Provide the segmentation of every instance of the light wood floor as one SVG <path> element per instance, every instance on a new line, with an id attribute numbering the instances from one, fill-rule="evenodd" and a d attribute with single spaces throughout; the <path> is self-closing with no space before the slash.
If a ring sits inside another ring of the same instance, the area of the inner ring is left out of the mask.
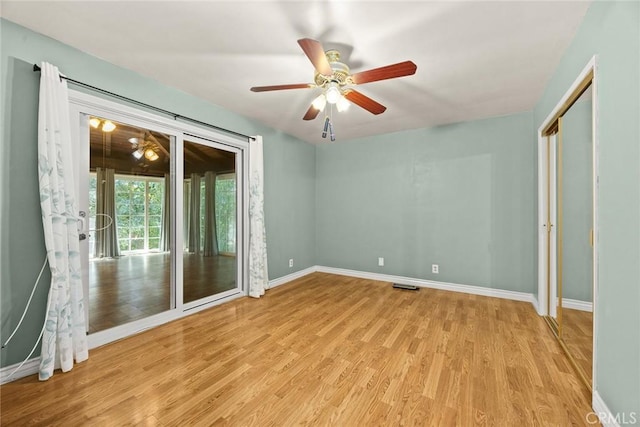
<path id="1" fill-rule="evenodd" d="M 562 308 L 563 339 L 577 364 L 587 379 L 592 382 L 593 335 L 593 316 L 591 312 Z"/>
<path id="2" fill-rule="evenodd" d="M 411 291 L 392 289 L 389 283 L 317 273 L 271 290 L 261 299 L 242 298 L 91 351 L 90 358 L 67 373 L 57 372 L 49 381 L 40 383 L 34 375 L 1 387 L 2 425 L 190 425 L 271 426 L 306 425 L 361 426 L 398 425 L 441 426 L 491 425 L 496 426 L 555 426 L 586 425 L 585 417 L 591 410 L 587 391 L 575 375 L 551 331 L 528 303 L 426 289 Z"/>
<path id="3" fill-rule="evenodd" d="M 89 276 L 89 332 L 92 333 L 148 317 L 170 309 L 170 255 L 166 253 L 124 256 L 117 259 L 99 259 L 90 261 Z M 227 256 L 205 257 L 193 254 L 184 254 L 183 260 L 184 301 L 189 302 L 231 289 L 236 287 L 236 258 Z"/>

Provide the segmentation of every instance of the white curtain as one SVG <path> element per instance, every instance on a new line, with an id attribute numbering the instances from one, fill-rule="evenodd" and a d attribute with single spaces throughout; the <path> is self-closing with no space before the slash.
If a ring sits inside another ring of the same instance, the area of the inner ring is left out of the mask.
<path id="1" fill-rule="evenodd" d="M 189 227 L 188 252 L 199 254 L 200 252 L 200 176 L 193 172 L 190 176 L 191 189 L 190 190 L 189 217 Z"/>
<path id="2" fill-rule="evenodd" d="M 95 257 L 109 257 L 116 258 L 120 256 L 120 250 L 118 240 L 116 217 L 115 184 L 115 173 L 114 169 L 96 168 L 96 214 Z"/>
<path id="3" fill-rule="evenodd" d="M 213 256 L 218 255 L 219 252 L 218 247 L 215 210 L 215 197 L 216 173 L 211 171 L 207 171 L 204 176 L 205 182 L 205 202 L 204 211 L 205 215 L 204 228 L 204 239 L 203 256 Z"/>
<path id="4" fill-rule="evenodd" d="M 171 203 L 170 196 L 171 192 L 170 185 L 170 174 L 164 174 L 164 191 L 162 208 L 161 215 L 160 244 L 160 250 L 166 252 L 170 251 L 170 244 L 171 246 L 170 235 Z"/>
<path id="5" fill-rule="evenodd" d="M 41 359 L 39 370 L 39 380 L 45 380 L 51 377 L 56 366 L 60 366 L 64 372 L 72 370 L 74 361 L 79 362 L 88 359 L 88 350 L 80 259 L 77 223 L 77 206 L 71 143 L 68 93 L 66 81 L 61 79 L 57 67 L 44 62 L 41 66 L 38 125 L 38 166 L 40 198 L 46 250 L 51 273 L 51 281 L 42 336 Z"/>
<path id="6" fill-rule="evenodd" d="M 263 154 L 263 144 L 261 136 L 257 136 L 255 140 L 249 144 L 249 227 L 250 231 L 249 242 L 249 295 L 257 298 L 264 294 L 266 289 L 268 289 L 268 270 L 265 227 L 264 216 L 264 177 Z"/>

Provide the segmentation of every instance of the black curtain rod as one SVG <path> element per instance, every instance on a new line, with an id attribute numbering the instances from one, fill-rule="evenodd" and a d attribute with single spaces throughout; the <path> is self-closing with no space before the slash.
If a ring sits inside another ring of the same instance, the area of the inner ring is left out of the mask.
<path id="1" fill-rule="evenodd" d="M 123 100 L 136 105 L 147 108 L 166 115 L 172 116 L 175 120 L 180 119 L 208 127 L 240 137 L 246 138 L 250 141 L 255 139 L 254 137 L 246 135 L 230 130 L 226 129 L 198 120 L 188 117 L 166 110 L 117 94 L 76 80 L 70 78 L 62 75 L 61 78 L 66 80 L 71 83 L 118 99 Z M 34 63 L 32 71 L 37 72 L 41 71 L 41 67 Z"/>

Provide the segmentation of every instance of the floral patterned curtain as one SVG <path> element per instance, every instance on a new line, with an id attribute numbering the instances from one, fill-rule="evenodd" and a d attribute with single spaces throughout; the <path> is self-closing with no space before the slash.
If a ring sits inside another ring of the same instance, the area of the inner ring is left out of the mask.
<path id="1" fill-rule="evenodd" d="M 249 296 L 257 298 L 264 294 L 269 284 L 264 213 L 264 177 L 263 154 L 263 142 L 261 136 L 257 136 L 255 140 L 249 144 L 249 226 L 250 233 L 249 240 Z"/>
<path id="2" fill-rule="evenodd" d="M 45 380 L 52 376 L 55 367 L 61 367 L 64 372 L 72 370 L 74 361 L 79 362 L 88 359 L 88 349 L 79 247 L 79 238 L 77 226 L 77 206 L 70 130 L 68 91 L 66 81 L 61 78 L 57 67 L 43 62 L 41 66 L 38 125 L 38 166 L 41 208 L 47 257 L 51 272 L 51 280 L 47 304 L 45 322 L 42 335 L 41 360 L 38 379 Z"/>

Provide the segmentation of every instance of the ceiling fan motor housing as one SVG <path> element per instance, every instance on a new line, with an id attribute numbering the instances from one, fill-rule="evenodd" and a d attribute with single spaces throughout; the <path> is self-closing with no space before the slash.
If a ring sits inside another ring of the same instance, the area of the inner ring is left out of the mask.
<path id="1" fill-rule="evenodd" d="M 327 84 L 333 82 L 342 87 L 349 83 L 348 78 L 350 75 L 350 71 L 348 66 L 340 61 L 340 53 L 336 50 L 327 50 L 325 53 L 330 66 L 333 72 L 332 76 L 326 76 L 321 74 L 316 71 L 314 79 L 316 86 L 323 87 Z"/>

